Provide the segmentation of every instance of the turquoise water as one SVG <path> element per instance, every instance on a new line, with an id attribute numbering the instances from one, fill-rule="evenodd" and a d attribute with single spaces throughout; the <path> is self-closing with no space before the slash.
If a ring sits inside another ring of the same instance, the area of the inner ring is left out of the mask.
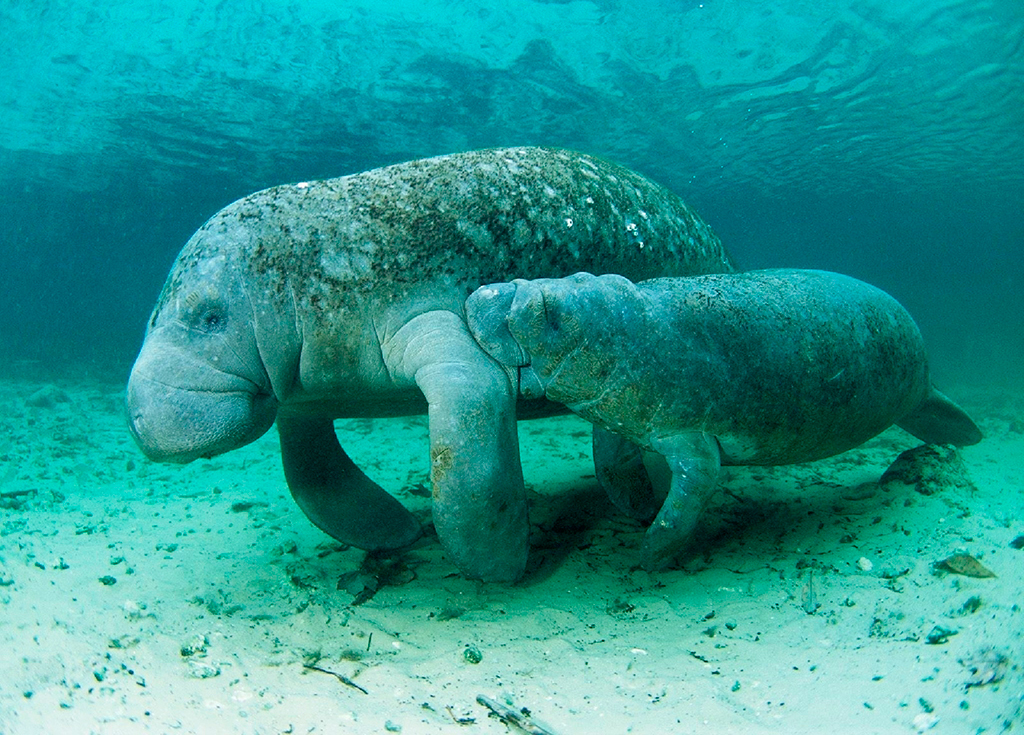
<path id="1" fill-rule="evenodd" d="M 677 191 L 704 216 L 743 265 L 820 267 L 845 271 L 892 291 L 915 314 L 931 344 L 938 375 L 987 381 L 1019 379 L 1024 263 L 1024 10 L 1012 0 L 806 3 L 586 2 L 203 2 L 50 2 L 6 4 L 0 11 L 0 110 L 0 270 L 0 346 L 5 361 L 37 360 L 48 366 L 101 363 L 109 374 L 123 376 L 141 340 L 145 319 L 175 253 L 205 218 L 239 196 L 276 183 L 340 175 L 402 160 L 489 146 L 536 144 L 574 147 L 628 165 Z"/>
<path id="2" fill-rule="evenodd" d="M 476 697 L 531 710 L 555 732 L 866 733 L 1009 731 L 1023 719 L 1020 589 L 1024 583 L 1024 395 L 1024 8 L 1018 0 L 844 0 L 729 3 L 657 0 L 510 0 L 506 2 L 210 0 L 98 2 L 0 2 L 0 647 L 15 654 L 0 658 L 0 732 L 507 732 Z M 344 175 L 402 161 L 487 146 L 560 146 L 604 156 L 673 189 L 702 215 L 743 268 L 798 267 L 838 270 L 880 286 L 906 305 L 925 333 L 935 380 L 978 421 L 986 440 L 957 454 L 948 483 L 879 484 L 882 471 L 916 441 L 894 427 L 849 453 L 805 466 L 729 469 L 702 525 L 700 552 L 657 575 L 637 567 L 645 527 L 611 508 L 595 480 L 587 424 L 572 415 L 519 424 L 532 523 L 529 572 L 517 586 L 486 585 L 461 577 L 430 528 L 430 469 L 426 417 L 339 420 L 338 436 L 357 464 L 415 513 L 427 530 L 422 540 L 384 567 L 314 528 L 287 493 L 275 431 L 236 451 L 181 467 L 145 460 L 125 426 L 124 385 L 154 302 L 175 256 L 194 231 L 224 205 L 265 186 Z M 947 563 L 967 554 L 989 574 L 956 574 Z"/>

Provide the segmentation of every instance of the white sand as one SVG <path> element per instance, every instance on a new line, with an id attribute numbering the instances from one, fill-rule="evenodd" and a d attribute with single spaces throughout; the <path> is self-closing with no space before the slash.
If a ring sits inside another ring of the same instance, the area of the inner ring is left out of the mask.
<path id="1" fill-rule="evenodd" d="M 928 497 L 906 487 L 885 491 L 869 485 L 913 439 L 897 429 L 835 459 L 798 467 L 732 469 L 706 521 L 706 558 L 689 559 L 683 569 L 652 575 L 634 568 L 643 529 L 612 511 L 593 481 L 587 425 L 572 417 L 520 424 L 525 474 L 532 488 L 533 552 L 530 578 L 511 588 L 461 580 L 431 535 L 404 556 L 392 579 L 365 603 L 353 607 L 363 553 L 339 547 L 307 522 L 286 493 L 274 433 L 240 451 L 184 467 L 155 465 L 142 458 L 122 424 L 120 386 L 61 383 L 68 401 L 37 408 L 25 403 L 41 384 L 1 383 L 0 393 L 0 732 L 501 733 L 510 729 L 475 701 L 479 693 L 524 708 L 553 733 L 993 733 L 1024 725 L 1023 552 L 1009 545 L 1024 529 L 1024 400 L 1005 391 L 953 391 L 983 428 L 986 440 L 962 453 L 975 486 Z M 339 422 L 342 443 L 368 473 L 427 518 L 428 500 L 408 491 L 426 480 L 426 421 L 420 419 Z M 956 552 L 969 552 L 999 576 L 986 579 L 934 572 L 933 563 Z M 936 625 L 958 632 L 943 643 L 924 642 Z M 310 662 L 363 687 L 364 693 L 331 674 L 303 668 Z M 483 654 L 478 664 L 466 660 L 469 645 Z M 970 678 L 1001 680 L 967 688 Z M 974 613 L 963 608 L 973 597 L 981 601 Z"/>

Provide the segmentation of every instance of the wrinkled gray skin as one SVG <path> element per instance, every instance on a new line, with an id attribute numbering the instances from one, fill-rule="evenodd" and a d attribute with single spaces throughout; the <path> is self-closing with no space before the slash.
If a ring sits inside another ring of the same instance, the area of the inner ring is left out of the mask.
<path id="1" fill-rule="evenodd" d="M 412 515 L 354 465 L 338 444 L 331 420 L 341 417 L 383 417 L 428 412 L 434 523 L 447 554 L 467 577 L 509 582 L 523 574 L 528 550 L 528 521 L 516 432 L 516 393 L 503 370 L 473 341 L 463 318 L 465 298 L 479 284 L 516 277 L 564 276 L 580 270 L 622 273 L 634 278 L 732 270 L 730 260 L 709 228 L 675 195 L 628 170 L 588 156 L 560 150 L 517 148 L 465 153 L 397 165 L 336 179 L 275 187 L 241 199 L 216 214 L 188 242 L 175 263 L 151 317 L 145 341 L 127 386 L 130 428 L 143 451 L 153 459 L 181 463 L 226 452 L 258 438 L 277 420 L 286 479 L 298 504 L 316 525 L 339 540 L 369 550 L 401 548 L 417 538 L 421 528 Z"/>
<path id="2" fill-rule="evenodd" d="M 564 279 L 521 280 L 481 287 L 467 300 L 467 322 L 480 345 L 505 367 L 522 397 L 556 400 L 605 431 L 595 431 L 594 455 L 601 483 L 618 506 L 635 517 L 653 521 L 645 537 L 641 563 L 652 571 L 669 565 L 689 540 L 723 465 L 776 465 L 816 460 L 853 448 L 895 423 L 925 442 L 964 445 L 978 442 L 982 434 L 964 412 L 930 385 L 923 339 L 909 314 L 886 293 L 849 277 L 821 271 L 773 270 L 686 278 L 662 278 L 635 284 L 620 276 L 579 274 Z"/>

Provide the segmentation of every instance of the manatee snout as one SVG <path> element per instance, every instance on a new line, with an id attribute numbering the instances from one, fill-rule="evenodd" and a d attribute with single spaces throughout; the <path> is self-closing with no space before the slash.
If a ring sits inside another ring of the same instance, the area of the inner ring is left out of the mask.
<path id="1" fill-rule="evenodd" d="M 484 350 L 503 365 L 510 368 L 527 366 L 537 357 L 547 354 L 547 345 L 552 339 L 556 340 L 571 336 L 562 329 L 567 326 L 563 295 L 558 293 L 558 279 L 523 280 L 517 279 L 509 283 L 500 283 L 483 286 L 473 293 L 466 302 L 467 322 L 474 337 Z"/>
<path id="2" fill-rule="evenodd" d="M 591 312 L 598 313 L 598 323 L 606 316 L 605 300 L 609 287 L 605 282 L 610 276 L 596 277 L 586 273 L 578 273 L 570 277 L 559 279 L 518 280 L 481 287 L 466 302 L 467 322 L 473 336 L 485 351 L 501 364 L 517 382 L 519 395 L 530 400 L 546 395 L 555 376 L 589 339 L 588 331 L 593 328 L 594 316 Z"/>
<path id="3" fill-rule="evenodd" d="M 578 273 L 569 277 L 557 279 L 516 280 L 509 283 L 490 284 L 477 289 L 466 302 L 467 321 L 474 337 L 489 354 L 506 367 L 523 367 L 540 363 L 557 364 L 593 336 L 591 332 L 612 320 L 630 318 L 635 287 L 624 278 L 614 275 L 595 276 L 588 273 Z"/>
<path id="4" fill-rule="evenodd" d="M 522 349 L 509 330 L 509 319 L 513 304 L 517 295 L 517 283 L 512 283 L 499 283 L 482 286 L 469 296 L 466 302 L 466 313 L 467 323 L 473 337 L 488 354 L 504 366 L 512 368 L 522 366 L 529 363 L 529 357 Z"/>
<path id="5" fill-rule="evenodd" d="M 510 283 L 491 284 L 477 289 L 466 302 L 467 322 L 474 338 L 487 353 L 503 366 L 509 374 L 521 397 L 531 399 L 543 397 L 546 388 L 534 365 L 535 361 L 547 362 L 546 340 L 551 330 L 550 318 L 554 315 L 548 308 L 545 292 L 540 282 L 518 279 Z"/>
<path id="6" fill-rule="evenodd" d="M 220 454 L 254 441 L 272 426 L 277 414 L 277 400 L 247 379 L 185 361 L 175 362 L 173 354 L 159 357 L 144 350 L 132 371 L 126 393 L 126 407 L 130 432 L 142 451 L 153 461 L 183 463 Z"/>

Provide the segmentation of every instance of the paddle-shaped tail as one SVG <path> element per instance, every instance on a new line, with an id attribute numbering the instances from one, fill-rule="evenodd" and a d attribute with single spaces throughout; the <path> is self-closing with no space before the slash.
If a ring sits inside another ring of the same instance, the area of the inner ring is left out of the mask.
<path id="1" fill-rule="evenodd" d="M 965 411 L 945 395 L 932 387 L 925 399 L 912 411 L 898 421 L 897 425 L 928 444 L 951 444 L 959 447 L 977 444 L 983 437 L 981 431 Z"/>

